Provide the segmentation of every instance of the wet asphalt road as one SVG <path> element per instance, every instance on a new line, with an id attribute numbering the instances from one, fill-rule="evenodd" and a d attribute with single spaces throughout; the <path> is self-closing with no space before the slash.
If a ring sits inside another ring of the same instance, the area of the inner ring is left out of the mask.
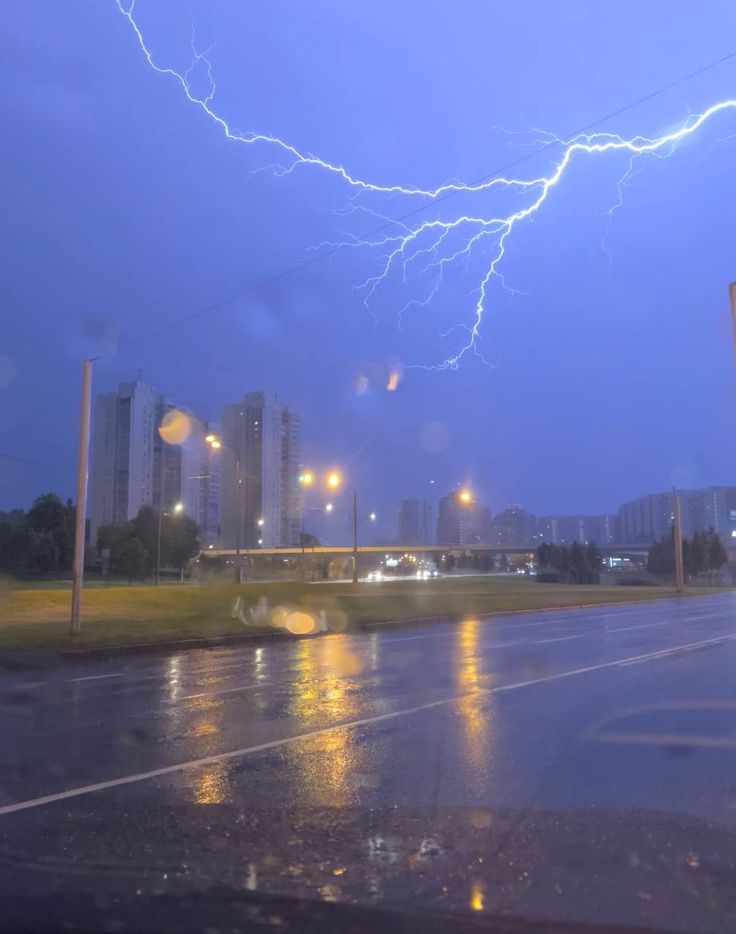
<path id="1" fill-rule="evenodd" d="M 83 657 L 0 667 L 0 908 L 3 898 L 92 892 L 97 899 L 231 890 L 480 916 L 486 913 L 644 925 L 674 930 L 729 931 L 736 929 L 736 594 L 712 597 L 425 624 L 384 631 L 131 655 Z"/>

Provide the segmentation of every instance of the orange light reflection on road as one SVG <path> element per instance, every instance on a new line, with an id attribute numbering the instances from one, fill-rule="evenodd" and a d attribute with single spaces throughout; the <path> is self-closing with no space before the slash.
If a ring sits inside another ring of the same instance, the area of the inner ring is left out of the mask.
<path id="1" fill-rule="evenodd" d="M 339 637 L 300 641 L 296 648 L 295 692 L 290 704 L 290 711 L 306 730 L 349 720 L 357 716 L 357 704 L 349 678 L 363 671 L 363 660 L 349 648 L 348 640 Z M 295 744 L 289 747 L 289 753 L 302 774 L 301 788 L 312 804 L 340 806 L 348 803 L 352 786 L 351 778 L 359 769 L 359 752 L 354 743 L 354 733 L 347 729 L 322 734 L 309 739 L 309 745 Z"/>
<path id="2" fill-rule="evenodd" d="M 480 631 L 482 624 L 479 620 L 471 618 L 462 621 L 458 626 L 455 652 L 456 682 L 460 695 L 467 695 L 458 704 L 458 710 L 462 719 L 463 738 L 465 755 L 478 776 L 485 774 L 488 764 L 490 732 L 491 725 L 488 694 L 476 694 L 482 687 L 486 687 L 489 679 L 482 675 L 479 651 Z"/>

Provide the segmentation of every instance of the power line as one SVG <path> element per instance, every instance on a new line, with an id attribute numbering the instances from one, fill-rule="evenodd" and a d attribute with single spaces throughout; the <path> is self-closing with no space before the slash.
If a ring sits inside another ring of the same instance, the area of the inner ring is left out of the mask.
<path id="1" fill-rule="evenodd" d="M 12 461 L 36 466 L 40 466 L 49 468 L 53 468 L 52 464 L 45 462 L 10 454 L 0 452 L 0 459 L 8 460 Z"/>
<path id="2" fill-rule="evenodd" d="M 137 338 L 132 338 L 124 342 L 128 346 L 139 344 L 172 329 L 188 323 L 204 315 L 222 308 L 234 301 L 297 273 L 337 254 L 342 247 L 336 246 L 245 287 L 237 292 L 153 329 Z M 572 138 L 649 101 L 658 96 L 736 57 L 735 50 L 680 77 L 604 115 L 569 133 L 567 138 Z M 553 140 L 514 160 L 503 165 L 473 181 L 468 185 L 478 185 L 560 145 L 560 140 Z M 372 237 L 460 193 L 454 190 L 413 209 L 365 233 L 362 237 Z"/>

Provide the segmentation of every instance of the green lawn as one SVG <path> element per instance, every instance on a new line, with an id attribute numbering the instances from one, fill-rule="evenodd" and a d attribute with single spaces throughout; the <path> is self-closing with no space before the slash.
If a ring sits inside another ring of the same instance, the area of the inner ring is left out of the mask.
<path id="1" fill-rule="evenodd" d="M 369 623 L 386 623 L 431 616 L 457 616 L 645 600 L 674 596 L 674 591 L 667 587 L 586 587 L 540 584 L 526 578 L 470 577 L 448 577 L 427 581 L 386 581 L 378 583 L 347 584 L 257 583 L 196 586 L 117 586 L 89 588 L 84 594 L 82 633 L 74 638 L 68 635 L 70 590 L 5 583 L 0 586 L 0 648 L 51 648 L 132 643 L 210 637 L 255 631 L 229 615 L 238 594 L 248 606 L 256 605 L 264 596 L 269 605 L 295 605 L 314 613 L 324 610 L 333 624 L 351 630 Z M 699 588 L 691 592 L 701 594 L 709 592 Z"/>

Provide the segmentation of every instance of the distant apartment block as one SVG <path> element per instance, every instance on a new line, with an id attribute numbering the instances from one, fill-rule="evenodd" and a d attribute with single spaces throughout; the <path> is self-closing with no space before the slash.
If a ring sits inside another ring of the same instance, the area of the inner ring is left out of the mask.
<path id="1" fill-rule="evenodd" d="M 225 405 L 222 418 L 222 434 L 224 442 L 220 483 L 221 509 L 221 547 L 232 548 L 238 543 L 247 548 L 290 546 L 299 544 L 301 528 L 298 476 L 301 457 L 300 417 L 278 401 L 276 395 L 266 392 L 250 392 L 241 401 Z M 238 467 L 240 476 L 240 487 L 238 491 Z"/>
<path id="2" fill-rule="evenodd" d="M 100 525 L 125 522 L 133 519 L 142 506 L 165 510 L 181 500 L 185 510 L 200 526 L 204 544 L 216 544 L 218 532 L 218 467 L 210 461 L 204 441 L 207 425 L 193 413 L 176 407 L 153 388 L 150 383 L 139 380 L 120 384 L 115 391 L 98 395 L 95 399 L 92 430 L 90 483 L 90 535 L 93 543 Z M 180 411 L 177 443 L 169 443 L 161 429 L 168 415 Z"/>
<path id="3" fill-rule="evenodd" d="M 417 545 L 431 544 L 433 540 L 431 507 L 425 499 L 409 498 L 401 501 L 398 519 L 398 530 L 397 540 L 398 544 Z"/>
<path id="4" fill-rule="evenodd" d="M 501 547 L 515 547 L 534 546 L 537 521 L 535 516 L 518 504 L 512 504 L 495 516 L 491 525 L 491 544 Z"/>
<path id="5" fill-rule="evenodd" d="M 618 515 L 604 514 L 600 515 L 556 516 L 538 517 L 536 539 L 542 542 L 564 545 L 576 541 L 580 543 L 594 542 L 599 545 L 605 545 L 618 541 Z"/>
<path id="6" fill-rule="evenodd" d="M 491 544 L 492 531 L 491 526 L 491 513 L 487 508 L 474 502 L 462 502 L 459 491 L 455 489 L 439 501 L 437 525 L 437 544 L 460 546 Z"/>
<path id="7" fill-rule="evenodd" d="M 706 489 L 677 491 L 680 501 L 683 534 L 687 536 L 696 531 L 712 528 L 725 539 L 730 539 L 736 528 L 736 487 L 714 486 Z M 659 540 L 669 534 L 673 524 L 675 492 L 668 492 L 647 495 L 623 504 L 619 509 L 620 541 L 627 543 L 649 543 Z"/>

